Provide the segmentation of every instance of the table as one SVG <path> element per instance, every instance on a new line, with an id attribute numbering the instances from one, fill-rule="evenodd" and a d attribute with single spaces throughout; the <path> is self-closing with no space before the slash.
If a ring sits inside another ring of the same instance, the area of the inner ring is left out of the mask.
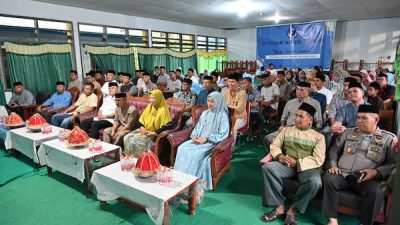
<path id="1" fill-rule="evenodd" d="M 33 132 L 24 127 L 12 129 L 7 132 L 4 144 L 7 149 L 14 149 L 34 160 L 35 163 L 40 163 L 37 154 L 37 149 L 43 142 L 55 139 L 57 139 L 59 132 L 62 128 L 51 126 L 52 132 L 48 134 L 43 134 L 40 132 Z"/>
<path id="2" fill-rule="evenodd" d="M 141 178 L 137 177 L 131 172 L 126 172 L 121 170 L 121 166 L 119 162 L 115 163 L 97 170 L 92 174 L 91 182 L 96 188 L 98 200 L 104 205 L 106 201 L 116 199 L 121 197 L 145 208 L 149 216 L 155 224 L 170 224 L 169 213 L 169 201 L 173 199 L 178 195 L 187 190 L 192 194 L 188 202 L 189 210 L 189 215 L 195 215 L 196 199 L 196 189 L 198 178 L 194 176 L 173 170 L 173 181 L 168 185 L 164 185 L 157 183 L 156 176 L 149 178 Z"/>
<path id="3" fill-rule="evenodd" d="M 52 169 L 54 169 L 77 179 L 82 183 L 85 179 L 89 185 L 90 177 L 90 173 L 89 164 L 91 160 L 96 160 L 102 157 L 113 155 L 113 159 L 112 163 L 120 160 L 120 155 L 121 149 L 119 146 L 103 142 L 102 143 L 103 150 L 100 152 L 94 152 L 96 153 L 89 152 L 88 146 L 81 148 L 72 149 L 67 147 L 65 143 L 56 139 L 42 143 L 38 151 L 38 156 L 40 160 L 41 166 L 46 165 L 48 170 L 48 174 L 51 175 L 52 173 Z M 109 165 L 109 163 L 105 165 Z"/>

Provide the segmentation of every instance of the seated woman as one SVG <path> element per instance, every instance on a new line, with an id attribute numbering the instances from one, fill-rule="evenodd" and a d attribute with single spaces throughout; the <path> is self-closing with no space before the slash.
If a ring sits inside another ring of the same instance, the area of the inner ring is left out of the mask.
<path id="1" fill-rule="evenodd" d="M 145 109 L 139 118 L 140 128 L 128 134 L 124 138 L 124 151 L 131 151 L 135 150 L 135 145 L 134 140 L 139 136 L 146 136 L 152 139 L 154 139 L 156 135 L 160 133 L 167 128 L 171 121 L 171 116 L 166 102 L 161 91 L 157 89 L 150 92 L 149 100 L 150 102 Z"/>
<path id="2" fill-rule="evenodd" d="M 191 135 L 191 139 L 185 142 L 178 147 L 174 169 L 196 176 L 206 182 L 206 188 L 211 190 L 212 188 L 211 164 L 210 164 L 212 149 L 221 141 L 227 138 L 229 134 L 229 128 L 228 109 L 222 95 L 218 92 L 213 92 L 209 94 L 207 102 L 208 108 L 207 110 L 203 112 Z"/>

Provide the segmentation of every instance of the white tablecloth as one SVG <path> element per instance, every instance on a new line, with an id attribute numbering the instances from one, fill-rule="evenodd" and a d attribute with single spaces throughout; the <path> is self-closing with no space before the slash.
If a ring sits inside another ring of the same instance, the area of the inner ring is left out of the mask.
<path id="1" fill-rule="evenodd" d="M 162 224 L 164 217 L 164 202 L 169 200 L 180 192 L 187 188 L 199 178 L 177 171 L 173 170 L 173 181 L 168 185 L 162 185 L 157 183 L 156 176 L 149 178 L 139 178 L 130 172 L 125 172 L 121 170 L 120 162 L 115 163 L 97 170 L 92 174 L 91 183 L 95 185 L 97 193 L 97 198 L 102 201 L 114 200 L 120 197 L 123 197 L 129 200 L 145 207 L 148 214 L 155 224 Z"/>
<path id="2" fill-rule="evenodd" d="M 75 178 L 82 182 L 84 181 L 85 177 L 85 167 L 84 163 L 86 159 L 89 159 L 100 154 L 111 151 L 117 149 L 121 150 L 119 146 L 113 145 L 108 143 L 102 142 L 103 151 L 94 153 L 90 153 L 88 147 L 82 148 L 72 149 L 68 148 L 64 142 L 61 142 L 57 139 L 54 140 L 45 142 L 43 142 L 38 151 L 38 155 L 41 165 L 46 165 L 52 168 L 65 174 Z"/>
<path id="3" fill-rule="evenodd" d="M 35 163 L 39 163 L 36 148 L 41 145 L 41 143 L 58 138 L 58 135 L 61 128 L 52 126 L 52 132 L 48 134 L 43 134 L 40 132 L 36 132 L 28 131 L 26 127 L 19 128 L 15 129 L 11 129 L 7 134 L 4 142 L 6 149 L 10 149 L 14 148 L 25 155 L 34 160 Z"/>

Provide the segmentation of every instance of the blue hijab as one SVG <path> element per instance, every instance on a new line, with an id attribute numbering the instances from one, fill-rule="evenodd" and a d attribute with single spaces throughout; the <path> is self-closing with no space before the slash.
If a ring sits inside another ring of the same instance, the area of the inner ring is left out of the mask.
<path id="1" fill-rule="evenodd" d="M 203 120 L 202 121 L 202 117 L 199 122 L 196 126 L 200 126 L 199 129 L 199 133 L 196 135 L 199 137 L 207 137 L 211 134 L 219 133 L 218 132 L 218 130 L 220 126 L 220 123 L 225 120 L 223 120 L 224 116 L 228 116 L 228 109 L 226 104 L 221 93 L 215 91 L 215 92 L 210 93 L 208 96 L 212 98 L 216 107 L 212 109 L 208 109 L 200 116 L 203 117 L 204 115 L 205 119 Z"/>

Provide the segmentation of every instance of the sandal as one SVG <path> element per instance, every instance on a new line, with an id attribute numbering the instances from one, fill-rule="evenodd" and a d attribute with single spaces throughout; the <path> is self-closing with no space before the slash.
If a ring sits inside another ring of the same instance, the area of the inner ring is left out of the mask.
<path id="1" fill-rule="evenodd" d="M 261 219 L 262 219 L 262 221 L 266 222 L 270 222 L 284 217 L 285 215 L 284 213 L 280 214 L 274 209 L 274 210 L 270 212 L 263 215 Z"/>
<path id="2" fill-rule="evenodd" d="M 285 220 L 284 224 L 287 225 L 297 225 L 298 223 L 298 221 L 296 215 L 287 215 L 285 219 Z"/>

